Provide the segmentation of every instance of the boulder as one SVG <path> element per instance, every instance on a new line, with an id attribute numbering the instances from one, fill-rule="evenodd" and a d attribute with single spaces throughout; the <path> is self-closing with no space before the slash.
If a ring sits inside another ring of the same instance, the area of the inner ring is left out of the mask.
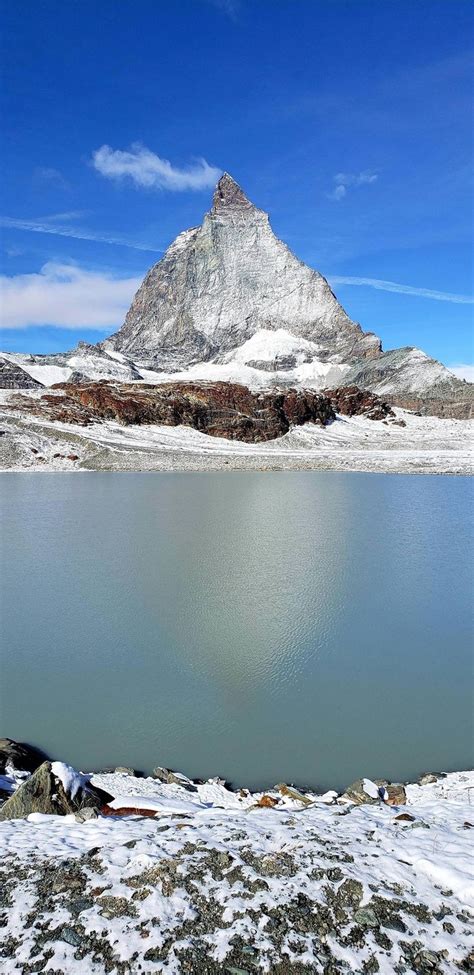
<path id="1" fill-rule="evenodd" d="M 309 798 L 298 790 L 293 787 L 291 787 L 284 783 L 279 783 L 275 788 L 281 795 L 292 799 L 300 802 L 305 805 L 312 804 L 313 800 Z"/>
<path id="2" fill-rule="evenodd" d="M 440 772 L 436 774 L 434 773 L 425 773 L 420 777 L 418 781 L 420 786 L 424 786 L 430 784 L 435 784 L 441 776 Z"/>
<path id="3" fill-rule="evenodd" d="M 391 784 L 387 784 L 385 788 L 385 802 L 389 805 L 397 806 L 406 804 L 406 791 L 404 785 L 396 782 Z"/>
<path id="4" fill-rule="evenodd" d="M 384 785 L 377 784 L 365 778 L 357 780 L 347 787 L 341 799 L 345 801 L 349 801 L 358 804 L 374 804 L 384 800 Z"/>
<path id="5" fill-rule="evenodd" d="M 80 810 L 90 807 L 101 807 L 112 799 L 109 794 L 91 785 L 86 776 L 81 776 L 68 766 L 61 763 L 52 763 L 46 760 L 33 773 L 4 804 L 0 809 L 0 821 L 25 818 L 33 813 L 56 815 L 77 814 Z"/>
<path id="6" fill-rule="evenodd" d="M 173 784 L 178 785 L 187 791 L 193 792 L 197 792 L 197 787 L 188 777 L 181 773 L 162 767 L 154 767 L 152 774 L 153 778 L 154 778 L 165 784 Z"/>
<path id="7" fill-rule="evenodd" d="M 0 774 L 5 774 L 8 766 L 20 771 L 24 771 L 33 772 L 42 764 L 47 756 L 38 749 L 25 743 L 20 743 L 8 738 L 0 738 Z"/>
<path id="8" fill-rule="evenodd" d="M 259 808 L 272 808 L 278 805 L 279 801 L 277 798 L 267 794 L 263 794 L 253 808 L 261 807 Z"/>

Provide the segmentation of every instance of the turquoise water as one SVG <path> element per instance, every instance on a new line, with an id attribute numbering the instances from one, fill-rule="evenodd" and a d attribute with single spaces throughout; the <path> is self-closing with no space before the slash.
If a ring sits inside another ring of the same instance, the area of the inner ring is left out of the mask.
<path id="1" fill-rule="evenodd" d="M 0 734 L 37 744 L 52 756 L 86 769 L 122 764 L 149 771 L 159 763 L 198 777 L 219 773 L 235 783 L 255 787 L 285 780 L 317 787 L 341 787 L 360 775 L 408 779 L 427 769 L 454 769 L 471 765 L 472 641 L 471 481 L 465 478 L 337 473 L 226 473 L 198 474 L 2 474 L 1 601 L 2 625 Z"/>

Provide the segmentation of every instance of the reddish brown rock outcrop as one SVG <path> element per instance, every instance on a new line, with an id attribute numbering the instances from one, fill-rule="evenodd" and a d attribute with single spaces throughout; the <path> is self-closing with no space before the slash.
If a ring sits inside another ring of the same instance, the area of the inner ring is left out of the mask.
<path id="1" fill-rule="evenodd" d="M 282 436 L 293 426 L 299 426 L 309 422 L 323 426 L 335 419 L 335 411 L 348 415 L 363 414 L 373 419 L 381 419 L 392 413 L 391 408 L 374 394 L 360 391 L 357 387 L 343 388 L 322 393 L 306 390 L 298 391 L 294 389 L 254 392 L 242 385 L 222 382 L 208 383 L 175 382 L 155 385 L 120 383 L 104 380 L 79 383 L 58 384 L 38 399 L 18 396 L 11 405 L 51 420 L 82 425 L 111 420 L 127 425 L 157 424 L 171 426 L 186 425 L 209 435 L 247 442 L 263 442 Z"/>
<path id="2" fill-rule="evenodd" d="M 394 416 L 391 406 L 377 395 L 366 390 L 362 390 L 356 386 L 350 386 L 346 387 L 341 387 L 331 390 L 324 390 L 324 394 L 329 398 L 334 409 L 337 413 L 350 416 L 362 414 L 371 419 L 378 420 L 384 419 L 388 416 Z"/>
<path id="3" fill-rule="evenodd" d="M 157 385 L 117 384 L 105 381 L 79 384 L 59 384 L 38 400 L 21 399 L 22 408 L 56 421 L 85 425 L 102 420 L 114 420 L 126 425 L 139 424 L 186 425 L 209 435 L 250 442 L 266 441 L 283 435 L 293 426 L 310 422 L 324 425 L 336 417 L 328 397 L 318 393 L 294 390 L 256 393 L 241 385 L 220 382 L 212 383 L 168 383 Z"/>

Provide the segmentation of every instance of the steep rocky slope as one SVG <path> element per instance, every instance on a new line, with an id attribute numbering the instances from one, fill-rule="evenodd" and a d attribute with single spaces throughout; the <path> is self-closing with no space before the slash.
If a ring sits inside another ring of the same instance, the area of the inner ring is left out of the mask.
<path id="1" fill-rule="evenodd" d="M 229 174 L 224 174 L 217 185 L 211 210 L 205 217 L 201 226 L 180 234 L 160 262 L 151 269 L 137 293 L 120 331 L 104 344 L 104 348 L 117 350 L 154 368 L 170 371 L 219 357 L 242 345 L 258 331 L 283 329 L 302 340 L 301 349 L 310 339 L 312 357 L 339 362 L 375 356 L 380 352 L 380 342 L 375 335 L 363 333 L 359 325 L 350 320 L 322 276 L 297 259 L 272 231 L 267 214 L 253 206 Z"/>
<path id="2" fill-rule="evenodd" d="M 36 380 L 15 361 L 11 361 L 4 357 L 0 357 L 0 389 L 27 389 L 42 388 L 42 383 Z"/>

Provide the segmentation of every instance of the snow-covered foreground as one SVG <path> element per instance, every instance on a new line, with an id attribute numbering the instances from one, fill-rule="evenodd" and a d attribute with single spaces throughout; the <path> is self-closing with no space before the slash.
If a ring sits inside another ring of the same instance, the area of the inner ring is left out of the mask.
<path id="1" fill-rule="evenodd" d="M 124 973 L 181 972 L 240 975 L 262 971 L 276 973 L 446 973 L 472 970 L 474 889 L 470 858 L 474 821 L 474 773 L 452 773 L 432 784 L 407 786 L 407 804 L 399 807 L 379 803 L 359 806 L 335 801 L 335 793 L 319 797 L 308 793 L 309 803 L 271 792 L 278 805 L 257 805 L 263 795 L 229 791 L 217 780 L 186 788 L 122 774 L 94 774 L 92 781 L 117 797 L 113 807 L 147 808 L 153 816 L 101 817 L 81 823 L 70 817 L 36 815 L 0 824 L 0 862 L 6 911 L 2 931 L 1 973 Z"/>
<path id="2" fill-rule="evenodd" d="M 394 410 L 401 425 L 374 421 L 363 416 L 341 417 L 324 428 L 310 424 L 294 428 L 283 437 L 261 444 L 244 443 L 206 435 L 190 428 L 149 425 L 124 426 L 110 420 L 85 427 L 70 424 L 44 421 L 0 405 L 0 470 L 119 470 L 128 471 L 244 469 L 301 469 L 422 473 L 468 474 L 472 472 L 472 421 L 421 416 L 399 409 Z M 28 391 L 30 397 L 39 397 L 42 391 Z M 3 392 L 3 405 L 12 395 Z"/>

